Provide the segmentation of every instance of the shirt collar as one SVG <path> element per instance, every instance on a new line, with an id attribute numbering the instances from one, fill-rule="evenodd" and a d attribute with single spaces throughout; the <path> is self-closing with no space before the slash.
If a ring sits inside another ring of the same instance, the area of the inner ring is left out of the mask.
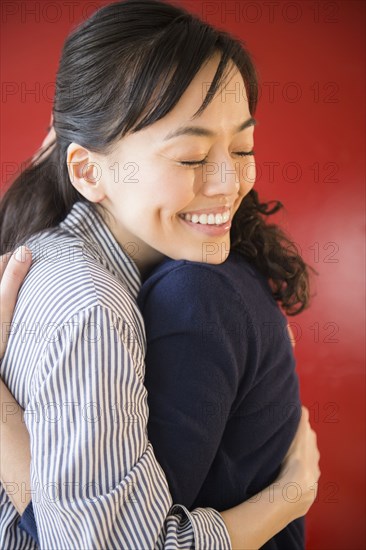
<path id="1" fill-rule="evenodd" d="M 83 201 L 78 201 L 73 206 L 71 210 L 64 220 L 59 224 L 61 228 L 65 228 L 81 238 L 87 245 L 87 253 L 93 256 L 113 274 L 118 278 L 122 279 L 135 299 L 136 299 L 141 287 L 141 276 L 136 264 L 120 245 L 115 238 L 107 225 L 88 203 Z"/>

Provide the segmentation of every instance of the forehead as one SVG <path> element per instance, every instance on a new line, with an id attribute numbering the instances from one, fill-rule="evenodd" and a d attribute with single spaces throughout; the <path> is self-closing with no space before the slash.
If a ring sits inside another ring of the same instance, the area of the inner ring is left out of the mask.
<path id="1" fill-rule="evenodd" d="M 165 132 L 183 124 L 199 124 L 236 126 L 250 117 L 246 88 L 241 74 L 237 67 L 231 62 L 225 70 L 226 75 L 223 79 L 215 95 L 206 107 L 199 115 L 194 115 L 200 108 L 206 96 L 216 72 L 220 58 L 216 56 L 206 63 L 198 72 L 174 108 L 164 117 L 152 125 L 157 132 Z"/>
<path id="2" fill-rule="evenodd" d="M 237 67 L 231 60 L 224 69 L 224 75 L 218 88 L 214 96 L 209 104 L 206 108 L 212 103 L 217 107 L 223 105 L 234 103 L 242 107 L 244 103 L 248 104 L 247 92 L 243 78 Z M 208 62 L 197 74 L 188 88 L 186 92 L 182 97 L 182 102 L 191 103 L 196 100 L 202 104 L 208 92 L 215 75 L 220 59 L 216 57 Z"/>

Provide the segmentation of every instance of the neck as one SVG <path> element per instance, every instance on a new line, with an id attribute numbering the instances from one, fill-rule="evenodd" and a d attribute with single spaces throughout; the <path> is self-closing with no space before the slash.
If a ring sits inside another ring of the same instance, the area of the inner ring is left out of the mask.
<path id="1" fill-rule="evenodd" d="M 146 279 L 153 268 L 161 262 L 165 256 L 155 249 L 154 249 L 123 228 L 117 226 L 113 217 L 107 210 L 97 203 L 97 209 L 101 214 L 106 224 L 117 241 L 120 246 L 136 265 L 140 273 L 142 280 Z"/>
<path id="2" fill-rule="evenodd" d="M 140 272 L 143 281 L 147 278 L 152 269 L 162 261 L 164 257 L 164 255 L 156 250 L 148 246 L 144 242 L 134 238 L 134 242 L 125 242 L 125 244 L 119 243 L 135 263 Z"/>

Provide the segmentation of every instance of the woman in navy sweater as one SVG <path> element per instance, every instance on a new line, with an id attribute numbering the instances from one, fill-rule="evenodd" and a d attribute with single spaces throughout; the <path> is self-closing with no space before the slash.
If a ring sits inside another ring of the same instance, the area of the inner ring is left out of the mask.
<path id="1" fill-rule="evenodd" d="M 294 356 L 288 334 L 286 319 L 279 309 L 266 278 L 238 252 L 232 251 L 228 259 L 219 265 L 167 260 L 158 266 L 144 284 L 138 300 L 144 318 L 147 336 L 146 376 L 145 381 L 149 397 L 149 437 L 154 446 L 156 455 L 166 474 L 175 501 L 190 508 L 210 506 L 222 511 L 263 491 L 259 498 L 270 499 L 267 487 L 276 479 L 299 422 L 301 408 Z M 288 525 L 263 546 L 267 549 L 300 550 L 304 545 L 304 531 L 303 518 L 299 518 Z M 292 503 L 299 498 L 300 486 L 294 480 L 283 491 L 283 497 Z"/>
<path id="2" fill-rule="evenodd" d="M 4 203 L 3 243 L 18 242 L 47 227 L 54 227 L 58 239 L 71 229 L 87 241 L 94 225 L 86 225 L 93 219 L 104 246 L 100 264 L 115 269 L 108 245 L 116 241 L 122 250 L 126 242 L 138 245 L 130 254 L 134 267 L 129 274 L 131 286 L 137 269 L 146 280 L 138 301 L 146 320 L 147 343 L 147 383 L 151 416 L 148 433 L 167 476 L 173 497 L 185 507 L 216 506 L 224 510 L 255 496 L 256 503 L 266 496 L 260 492 L 279 479 L 300 420 L 301 412 L 294 362 L 285 319 L 275 301 L 280 301 L 289 314 L 300 311 L 309 304 L 308 272 L 302 259 L 291 249 L 278 227 L 265 225 L 263 216 L 271 213 L 267 204 L 260 204 L 254 189 L 253 133 L 256 98 L 256 77 L 250 59 L 238 43 L 185 12 L 156 2 L 119 2 L 103 9 L 69 39 L 61 67 L 54 120 L 57 142 L 50 158 L 40 160 L 40 173 L 26 174 L 10 192 Z M 274 533 L 282 532 L 268 542 L 270 548 L 302 548 L 303 542 L 302 523 L 280 520 Z M 71 537 L 60 521 L 66 509 L 71 516 L 75 512 L 66 500 L 40 509 L 44 534 L 51 541 L 53 534 L 45 518 L 58 516 L 58 528 L 64 537 Z M 296 508 L 291 520 L 303 515 L 296 503 L 303 498 L 298 478 L 286 478 L 279 497 Z M 136 37 L 126 33 L 127 40 L 138 40 L 140 49 L 118 42 L 126 39 L 116 27 L 120 8 L 130 26 L 136 22 Z M 115 72 L 131 60 L 141 65 L 130 72 L 136 87 L 119 84 L 124 72 Z M 40 217 L 34 217 L 34 203 L 24 196 L 24 191 L 44 194 Z M 229 96 L 222 101 L 220 82 L 240 90 L 242 101 Z M 87 72 L 91 64 L 79 66 L 79 45 L 101 69 Z M 62 207 L 50 217 L 50 209 L 59 207 L 50 190 L 54 181 L 65 187 L 59 197 Z M 118 166 L 137 168 L 137 172 L 126 174 L 122 185 L 112 168 Z M 21 211 L 20 224 L 16 228 L 11 214 L 22 199 L 27 210 Z M 235 544 L 237 523 L 226 511 L 223 515 Z M 111 35 L 121 48 L 116 61 L 108 55 Z M 109 99 L 96 95 L 95 79 L 100 77 Z M 315 444 L 309 466 L 316 481 L 318 475 Z M 45 442 L 61 456 L 60 442 L 46 435 Z M 65 93 L 65 81 L 80 95 L 79 101 Z M 141 23 L 151 35 L 148 48 L 141 33 Z M 180 46 L 172 48 L 171 38 L 179 28 Z M 94 205 L 104 222 L 90 215 L 90 204 Z M 79 450 L 78 432 L 70 428 L 72 440 Z M 90 509 L 89 502 L 77 495 L 86 514 Z M 202 90 L 209 81 L 210 90 L 202 105 Z M 54 161 L 62 162 L 62 174 L 54 172 Z M 175 66 L 174 86 L 165 86 Z M 161 93 L 152 99 L 153 83 Z M 7 360 L 5 371 L 11 379 L 11 366 Z M 85 343 L 82 352 L 92 358 Z M 37 263 L 47 276 L 45 263 Z M 66 163 L 72 185 L 65 176 Z M 132 95 L 126 102 L 127 89 Z M 104 498 L 96 499 L 102 507 Z"/>

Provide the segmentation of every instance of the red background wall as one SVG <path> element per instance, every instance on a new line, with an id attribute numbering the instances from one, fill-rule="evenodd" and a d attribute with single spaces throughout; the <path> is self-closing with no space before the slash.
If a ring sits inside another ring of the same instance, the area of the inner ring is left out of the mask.
<path id="1" fill-rule="evenodd" d="M 289 318 L 296 337 L 296 356 L 302 387 L 303 402 L 310 408 L 312 422 L 318 434 L 322 474 L 319 485 L 318 499 L 308 516 L 308 550 L 357 550 L 365 547 L 364 528 L 364 424 L 365 414 L 364 374 L 364 242 L 362 236 L 364 221 L 364 193 L 363 189 L 364 149 L 365 46 L 364 42 L 365 2 L 355 0 L 325 1 L 309 0 L 285 1 L 191 1 L 181 2 L 208 21 L 229 30 L 244 40 L 254 55 L 261 81 L 261 99 L 257 113 L 256 148 L 259 170 L 256 188 L 264 199 L 280 199 L 287 209 L 275 218 L 289 231 L 306 261 L 315 267 L 319 274 L 315 279 L 314 296 L 311 308 L 299 316 Z M 6 188 L 22 161 L 34 152 L 43 139 L 51 111 L 54 79 L 61 47 L 66 34 L 77 22 L 91 14 L 103 1 L 27 1 L 2 1 L 1 10 L 2 38 L 1 152 L 2 190 Z"/>

